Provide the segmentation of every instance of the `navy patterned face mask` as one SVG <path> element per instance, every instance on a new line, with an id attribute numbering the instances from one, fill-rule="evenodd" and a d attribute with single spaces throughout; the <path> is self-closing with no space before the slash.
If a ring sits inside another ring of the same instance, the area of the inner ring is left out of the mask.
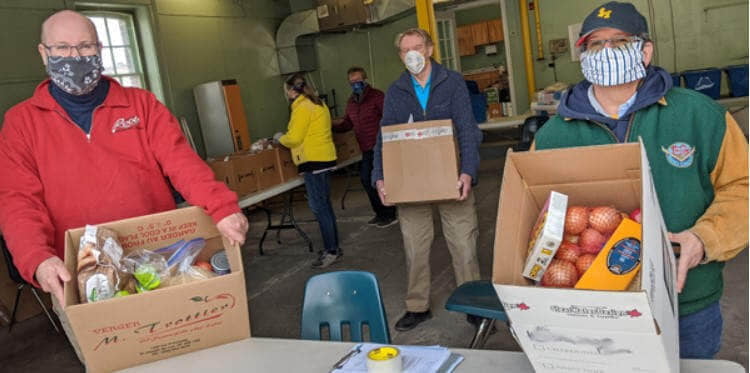
<path id="1" fill-rule="evenodd" d="M 68 93 L 74 95 L 83 95 L 91 92 L 97 85 L 100 79 L 103 69 L 100 55 L 93 55 L 91 56 L 71 56 L 67 57 L 53 56 L 48 56 L 46 70 L 51 79 L 59 88 Z"/>
<path id="2" fill-rule="evenodd" d="M 625 44 L 621 46 L 611 48 L 607 47 L 596 50 L 586 50 L 580 55 L 582 73 L 586 79 L 593 84 L 601 86 L 613 86 L 620 85 L 641 79 L 646 76 L 646 68 L 643 61 L 644 56 L 642 51 L 644 42 L 639 40 Z"/>

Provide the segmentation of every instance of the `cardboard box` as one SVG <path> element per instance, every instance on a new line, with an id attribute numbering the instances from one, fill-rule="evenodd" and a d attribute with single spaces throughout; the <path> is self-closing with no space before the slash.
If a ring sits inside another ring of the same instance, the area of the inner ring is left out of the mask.
<path id="1" fill-rule="evenodd" d="M 67 282 L 64 287 L 65 302 L 64 313 L 80 347 L 88 372 L 109 372 L 250 337 L 250 330 L 244 272 L 239 247 L 224 241 L 210 218 L 197 206 L 157 214 L 107 223 L 101 225 L 116 231 L 125 253 L 138 249 L 155 249 L 169 245 L 181 239 L 206 238 L 206 245 L 197 260 L 208 260 L 215 252 L 225 249 L 231 268 L 230 274 L 196 282 L 168 287 L 145 293 L 106 300 L 94 303 L 78 304 L 78 281 Z M 79 242 L 84 227 L 65 232 L 65 264 L 75 280 Z"/>
<path id="2" fill-rule="evenodd" d="M 258 187 L 257 171 L 254 167 L 249 167 L 246 162 L 237 161 L 242 155 L 228 156 L 218 160 L 210 160 L 207 162 L 214 172 L 216 180 L 225 182 L 229 188 L 240 196 L 244 196 L 257 191 Z"/>
<path id="3" fill-rule="evenodd" d="M 488 116 L 491 118 L 499 118 L 504 116 L 503 107 L 502 103 L 492 103 L 488 105 Z"/>
<path id="4" fill-rule="evenodd" d="M 487 88 L 483 91 L 486 95 L 487 101 L 487 105 L 495 104 L 499 104 L 500 102 L 500 97 L 499 90 L 500 89 L 492 87 L 494 88 Z"/>
<path id="5" fill-rule="evenodd" d="M 341 133 L 333 133 L 333 138 L 334 144 L 336 148 L 337 158 L 338 163 L 348 160 L 362 153 L 360 149 L 353 130 Z"/>
<path id="6" fill-rule="evenodd" d="M 264 190 L 279 184 L 282 183 L 282 178 L 280 170 L 277 164 L 277 150 L 264 150 L 264 151 L 251 155 L 257 171 L 258 179 L 258 190 Z"/>
<path id="7" fill-rule="evenodd" d="M 423 202 L 458 199 L 460 195 L 457 188 L 458 172 L 458 154 L 451 120 L 436 120 L 386 126 L 382 127 L 382 151 L 384 182 L 387 193 L 386 202 L 395 203 Z"/>
<path id="8" fill-rule="evenodd" d="M 257 178 L 257 186 L 256 191 L 264 190 L 279 184 L 283 181 L 277 163 L 276 149 L 273 150 L 266 150 L 256 153 L 247 153 L 239 154 L 234 156 L 237 167 L 243 170 L 252 170 Z"/>
<path id="9" fill-rule="evenodd" d="M 299 173 L 297 167 L 294 163 L 291 155 L 291 151 L 287 148 L 283 147 L 276 147 L 272 150 L 275 152 L 276 160 L 277 167 L 280 173 L 281 178 L 281 182 L 285 182 L 295 178 L 299 177 Z"/>
<path id="10" fill-rule="evenodd" d="M 506 160 L 500 197 L 494 250 L 493 283 L 510 321 L 515 336 L 537 372 L 575 371 L 580 372 L 675 372 L 679 370 L 678 307 L 675 285 L 675 261 L 653 184 L 645 151 L 639 143 L 624 144 L 517 153 L 509 151 Z M 547 196 L 552 189 L 568 195 L 570 205 L 612 205 L 625 212 L 641 206 L 643 214 L 642 269 L 631 286 L 632 291 L 602 291 L 537 287 L 521 275 L 525 261 L 529 234 Z"/>

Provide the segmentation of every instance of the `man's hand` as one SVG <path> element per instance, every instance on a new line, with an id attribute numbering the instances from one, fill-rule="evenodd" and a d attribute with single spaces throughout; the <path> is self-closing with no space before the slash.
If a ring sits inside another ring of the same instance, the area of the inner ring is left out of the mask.
<path id="1" fill-rule="evenodd" d="M 471 190 L 472 177 L 468 174 L 462 173 L 459 177 L 457 185 L 457 189 L 459 190 L 460 194 L 458 200 L 463 201 L 467 199 Z"/>
<path id="2" fill-rule="evenodd" d="M 384 185 L 384 181 L 382 180 L 377 180 L 376 183 L 376 188 L 382 204 L 385 206 L 393 206 L 393 204 L 389 203 L 386 202 L 386 198 L 387 194 Z"/>
<path id="3" fill-rule="evenodd" d="M 64 305 L 63 283 L 71 280 L 71 276 L 61 259 L 57 256 L 53 256 L 40 263 L 35 272 L 36 281 L 41 285 L 42 290 L 56 297 L 60 305 Z"/>
<path id="4" fill-rule="evenodd" d="M 669 240 L 673 242 L 679 243 L 681 247 L 680 254 L 677 265 L 677 282 L 676 284 L 678 293 L 681 292 L 684 286 L 689 269 L 696 267 L 703 259 L 705 254 L 705 250 L 703 242 L 693 233 L 687 230 L 677 233 L 669 233 Z"/>
<path id="5" fill-rule="evenodd" d="M 243 213 L 235 213 L 224 218 L 218 222 L 217 227 L 218 230 L 232 245 L 237 244 L 241 245 L 244 244 L 249 225 L 247 219 Z"/>
<path id="6" fill-rule="evenodd" d="M 332 120 L 332 126 L 336 127 L 340 125 L 344 122 L 344 118 L 336 118 Z"/>
<path id="7" fill-rule="evenodd" d="M 280 132 L 276 132 L 278 133 L 274 134 L 273 139 L 272 137 L 273 143 L 278 144 L 280 143 L 280 138 L 283 137 L 284 133 Z"/>

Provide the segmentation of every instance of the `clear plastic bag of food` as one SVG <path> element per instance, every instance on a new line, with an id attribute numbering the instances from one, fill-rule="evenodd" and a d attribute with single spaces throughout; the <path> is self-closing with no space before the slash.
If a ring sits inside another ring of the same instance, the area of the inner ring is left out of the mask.
<path id="1" fill-rule="evenodd" d="M 120 262 L 123 252 L 122 248 L 117 240 L 117 235 L 114 231 L 101 227 L 87 225 L 81 238 L 77 258 L 77 277 L 79 289 L 79 299 L 81 303 L 94 302 L 112 298 L 120 291 L 128 287 L 130 278 L 123 269 Z"/>
<path id="2" fill-rule="evenodd" d="M 140 293 L 153 290 L 163 286 L 163 284 L 168 282 L 170 275 L 166 259 L 161 255 L 152 251 L 143 249 L 139 249 L 127 254 L 122 260 L 122 264 L 125 271 L 131 274 L 135 280 L 135 288 L 136 292 Z"/>
<path id="3" fill-rule="evenodd" d="M 177 285 L 210 278 L 216 275 L 202 268 L 193 265 L 195 260 L 205 246 L 205 240 L 201 238 L 197 238 L 186 242 L 181 241 L 162 249 L 155 251 L 162 255 L 168 256 L 167 263 L 171 275 L 167 286 Z"/>

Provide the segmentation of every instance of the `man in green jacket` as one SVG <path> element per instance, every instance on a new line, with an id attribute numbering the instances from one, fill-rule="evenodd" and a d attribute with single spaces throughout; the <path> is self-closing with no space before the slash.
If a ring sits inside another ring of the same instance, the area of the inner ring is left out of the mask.
<path id="1" fill-rule="evenodd" d="M 680 245 L 676 285 L 679 292 L 680 354 L 682 358 L 713 358 L 719 349 L 723 324 L 719 304 L 723 289 L 722 270 L 726 261 L 734 257 L 746 247 L 748 242 L 748 144 L 736 122 L 726 110 L 701 93 L 672 86 L 671 76 L 663 69 L 650 65 L 654 50 L 654 43 L 649 37 L 645 18 L 630 3 L 608 2 L 594 10 L 584 21 L 577 47 L 582 48 L 581 67 L 586 79 L 573 87 L 564 95 L 558 108 L 558 115 L 549 120 L 537 134 L 532 149 L 546 149 L 639 141 L 639 137 L 643 139 L 670 240 Z"/>

